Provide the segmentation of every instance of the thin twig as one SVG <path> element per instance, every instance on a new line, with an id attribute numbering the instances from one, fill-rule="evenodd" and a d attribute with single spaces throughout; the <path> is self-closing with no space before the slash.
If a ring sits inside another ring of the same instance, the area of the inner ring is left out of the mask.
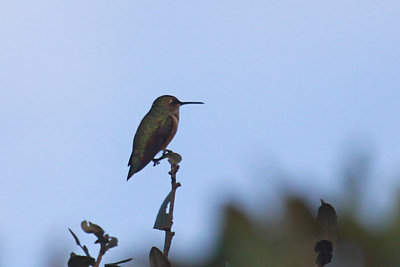
<path id="1" fill-rule="evenodd" d="M 96 261 L 93 266 L 94 267 L 99 267 L 100 265 L 101 259 L 102 261 L 102 256 L 104 255 L 107 250 L 106 244 L 105 242 L 101 242 L 101 247 L 99 253 L 99 254 Z"/>
<path id="2" fill-rule="evenodd" d="M 177 173 L 179 169 L 179 165 L 177 164 L 171 164 L 171 170 L 169 173 L 171 177 L 171 186 L 172 186 L 170 203 L 169 205 L 168 222 L 168 226 L 164 229 L 165 231 L 165 238 L 164 249 L 163 253 L 168 259 L 168 255 L 171 245 L 172 239 L 175 233 L 171 231 L 171 230 L 173 223 L 173 213 L 175 198 L 176 189 L 182 185 L 178 182 L 176 182 L 176 173 Z"/>

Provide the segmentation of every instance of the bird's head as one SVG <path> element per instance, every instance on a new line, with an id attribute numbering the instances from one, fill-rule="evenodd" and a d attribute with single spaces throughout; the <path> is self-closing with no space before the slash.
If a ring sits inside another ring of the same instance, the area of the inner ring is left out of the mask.
<path id="1" fill-rule="evenodd" d="M 160 110 L 165 111 L 172 114 L 179 112 L 180 105 L 181 106 L 187 104 L 205 104 L 202 102 L 182 102 L 178 100 L 175 96 L 168 95 L 164 95 L 159 97 L 153 102 L 153 106 L 152 107 L 157 109 Z"/>

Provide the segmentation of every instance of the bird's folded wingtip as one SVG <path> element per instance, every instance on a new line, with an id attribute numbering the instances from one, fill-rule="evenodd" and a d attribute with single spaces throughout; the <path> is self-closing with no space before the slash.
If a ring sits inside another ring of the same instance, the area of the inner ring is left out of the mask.
<path id="1" fill-rule="evenodd" d="M 128 173 L 127 177 L 127 181 L 136 173 L 132 167 L 133 166 L 131 166 Z"/>

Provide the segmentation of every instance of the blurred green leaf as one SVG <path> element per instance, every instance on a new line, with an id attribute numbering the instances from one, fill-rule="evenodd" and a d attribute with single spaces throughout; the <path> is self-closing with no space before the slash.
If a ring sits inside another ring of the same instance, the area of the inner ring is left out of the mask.
<path id="1" fill-rule="evenodd" d="M 318 210 L 317 221 L 320 226 L 322 232 L 324 233 L 325 237 L 332 241 L 336 241 L 337 220 L 337 215 L 335 210 L 332 205 L 329 204 L 325 202 L 321 198 L 321 205 Z"/>
<path id="2" fill-rule="evenodd" d="M 169 214 L 167 213 L 166 212 L 167 207 L 170 202 L 171 198 L 171 192 L 170 192 L 165 199 L 162 204 L 157 215 L 155 223 L 153 227 L 154 229 L 163 230 L 164 230 L 170 227 L 169 222 Z"/>
<path id="3" fill-rule="evenodd" d="M 169 261 L 165 256 L 158 248 L 154 247 L 152 247 L 152 248 L 149 255 L 150 265 L 150 267 L 171 267 L 171 263 Z"/>
<path id="4" fill-rule="evenodd" d="M 82 256 L 74 254 L 76 253 L 71 253 L 70 256 L 70 258 L 68 262 L 68 267 L 86 267 L 93 266 L 94 262 L 95 264 L 95 259 L 91 257 L 87 256 Z"/>

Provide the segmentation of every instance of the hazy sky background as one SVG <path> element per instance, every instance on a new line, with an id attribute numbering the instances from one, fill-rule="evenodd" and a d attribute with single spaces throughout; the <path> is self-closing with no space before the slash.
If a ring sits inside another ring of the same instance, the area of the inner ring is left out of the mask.
<path id="1" fill-rule="evenodd" d="M 147 252 L 154 246 L 163 247 L 164 233 L 152 229 L 159 206 L 170 189 L 169 164 L 165 161 L 155 168 L 150 165 L 126 182 L 133 137 L 138 125 L 156 97 L 165 94 L 175 95 L 182 101 L 203 101 L 207 104 L 182 107 L 179 131 L 169 147 L 184 156 L 178 178 L 182 185 L 177 194 L 174 229 L 177 233 L 172 244 L 171 257 L 201 258 L 212 250 L 221 216 L 220 206 L 227 201 L 232 200 L 256 211 L 279 209 L 279 193 L 282 189 L 306 194 L 317 207 L 319 198 L 333 199 L 341 190 L 340 171 L 350 146 L 373 155 L 373 173 L 384 175 L 371 182 L 366 202 L 379 216 L 390 209 L 391 192 L 396 190 L 400 159 L 399 135 L 400 127 L 400 3 L 396 1 L 349 0 L 321 1 L 102 1 L 4 1 L 0 5 L 0 182 L 0 265 L 42 267 L 60 243 L 66 260 L 70 251 L 79 252 L 66 228 L 71 227 L 87 245 L 94 239 L 80 231 L 80 222 L 85 219 L 99 224 L 109 233 L 119 238 L 120 247 L 106 255 L 104 263 L 120 260 L 118 250 L 128 252 L 132 258 Z"/>

